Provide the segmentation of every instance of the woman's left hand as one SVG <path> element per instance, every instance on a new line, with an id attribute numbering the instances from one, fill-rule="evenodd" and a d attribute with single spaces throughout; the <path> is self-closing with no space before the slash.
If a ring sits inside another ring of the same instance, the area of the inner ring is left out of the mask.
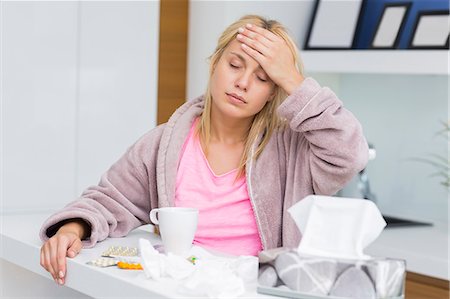
<path id="1" fill-rule="evenodd" d="M 241 44 L 242 49 L 250 56 L 258 62 L 273 82 L 285 90 L 289 95 L 303 82 L 304 78 L 297 69 L 294 61 L 294 57 L 286 42 L 282 38 L 267 30 L 258 26 L 251 24 L 247 24 L 245 28 L 240 28 L 237 37 L 237 39 Z"/>

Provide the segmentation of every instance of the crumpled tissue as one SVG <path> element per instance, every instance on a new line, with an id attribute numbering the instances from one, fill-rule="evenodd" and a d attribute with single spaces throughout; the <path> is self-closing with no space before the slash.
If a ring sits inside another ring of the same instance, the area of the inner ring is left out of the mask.
<path id="1" fill-rule="evenodd" d="M 258 258 L 253 256 L 241 256 L 232 258 L 226 257 L 220 257 L 212 254 L 198 246 L 193 246 L 189 254 L 197 257 L 195 265 L 184 258 L 170 253 L 166 255 L 159 253 L 148 240 L 140 239 L 139 244 L 142 261 L 142 266 L 147 278 L 158 280 L 164 277 L 170 277 L 181 282 L 178 292 L 188 295 L 195 296 L 206 296 L 210 298 L 225 298 L 236 297 L 244 294 L 246 290 L 246 286 L 255 286 L 257 278 L 258 268 Z"/>
<path id="2" fill-rule="evenodd" d="M 168 255 L 160 254 L 152 245 L 148 240 L 144 239 L 139 239 L 139 247 L 141 255 L 142 261 L 142 265 L 145 274 L 147 278 L 151 278 L 155 280 L 158 280 L 164 277 L 168 276 L 178 280 L 185 278 L 192 274 L 194 270 L 193 264 L 186 259 L 180 256 L 174 255 L 172 253 L 168 253 Z"/>

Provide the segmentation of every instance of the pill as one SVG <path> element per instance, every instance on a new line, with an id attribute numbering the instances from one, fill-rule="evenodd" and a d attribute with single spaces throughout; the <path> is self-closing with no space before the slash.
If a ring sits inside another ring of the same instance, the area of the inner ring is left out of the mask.
<path id="1" fill-rule="evenodd" d="M 133 270 L 141 270 L 143 269 L 140 263 L 131 263 L 120 261 L 117 264 L 118 267 L 122 269 Z"/>
<path id="2" fill-rule="evenodd" d="M 137 248 L 133 247 L 123 246 L 110 246 L 107 250 L 102 253 L 102 256 L 105 257 L 125 256 L 136 256 L 138 255 L 138 251 Z"/>
<path id="3" fill-rule="evenodd" d="M 95 259 L 87 262 L 87 264 L 99 267 L 104 267 L 115 266 L 118 262 L 117 260 L 112 258 L 107 258 L 103 257 L 101 258 Z"/>

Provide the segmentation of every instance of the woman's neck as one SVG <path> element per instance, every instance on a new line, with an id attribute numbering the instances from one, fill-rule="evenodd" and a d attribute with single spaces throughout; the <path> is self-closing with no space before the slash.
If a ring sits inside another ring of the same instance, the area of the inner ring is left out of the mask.
<path id="1" fill-rule="evenodd" d="M 247 137 L 253 118 L 241 120 L 233 119 L 225 119 L 217 115 L 211 115 L 211 142 L 218 142 L 232 145 L 230 144 L 244 143 Z"/>

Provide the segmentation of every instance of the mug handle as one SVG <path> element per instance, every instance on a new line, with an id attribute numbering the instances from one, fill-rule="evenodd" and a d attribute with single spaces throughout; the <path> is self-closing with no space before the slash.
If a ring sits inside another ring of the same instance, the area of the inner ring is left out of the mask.
<path id="1" fill-rule="evenodd" d="M 159 225 L 159 221 L 156 216 L 156 215 L 159 210 L 157 207 L 156 209 L 152 209 L 150 212 L 150 219 L 153 224 L 158 225 Z"/>

